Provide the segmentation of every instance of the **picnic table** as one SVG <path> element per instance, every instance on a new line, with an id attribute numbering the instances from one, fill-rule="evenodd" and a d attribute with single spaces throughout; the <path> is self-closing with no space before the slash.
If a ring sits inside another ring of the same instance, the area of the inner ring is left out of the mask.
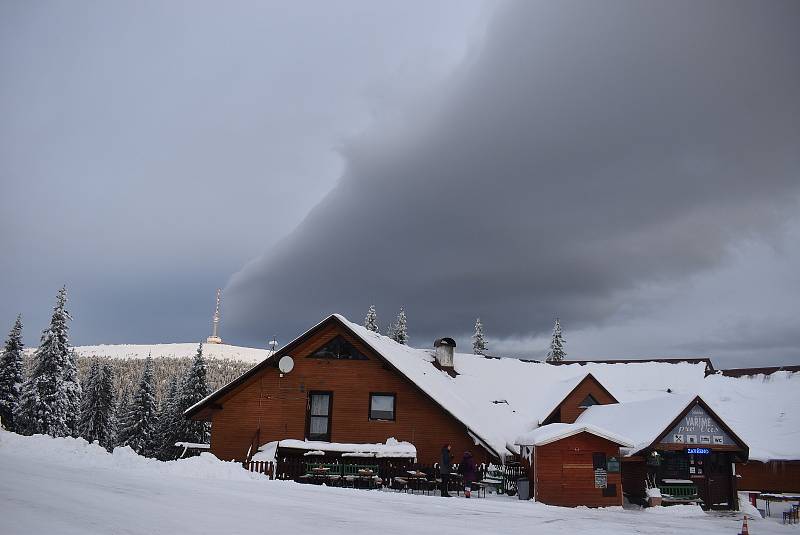
<path id="1" fill-rule="evenodd" d="M 800 494 L 776 493 L 762 493 L 757 497 L 765 501 L 765 513 L 768 518 L 771 514 L 770 507 L 770 502 L 797 502 L 800 506 Z M 789 510 L 790 515 L 784 514 L 785 520 L 797 514 L 798 506 L 793 504 L 790 512 Z"/>

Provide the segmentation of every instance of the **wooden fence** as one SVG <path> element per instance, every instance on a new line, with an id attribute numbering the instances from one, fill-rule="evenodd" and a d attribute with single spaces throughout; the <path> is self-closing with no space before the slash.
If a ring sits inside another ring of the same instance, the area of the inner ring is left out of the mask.
<path id="1" fill-rule="evenodd" d="M 269 476 L 270 479 L 274 479 L 275 470 L 274 469 L 274 463 L 270 461 L 245 461 L 242 466 L 247 470 L 251 472 L 263 474 Z"/>
<path id="2" fill-rule="evenodd" d="M 439 474 L 438 464 L 427 464 L 413 463 L 408 460 L 399 459 L 351 458 L 338 458 L 325 461 L 341 464 L 369 464 L 378 466 L 378 473 L 389 486 L 394 478 L 407 476 L 408 470 L 414 470 L 426 473 L 431 480 L 436 479 Z M 267 475 L 270 479 L 297 480 L 307 472 L 307 463 L 319 462 L 320 458 L 288 457 L 282 457 L 278 459 L 277 466 L 271 461 L 246 461 L 242 464 L 246 470 Z M 497 477 L 502 481 L 500 487 L 504 492 L 512 495 L 516 493 L 516 482 L 518 478 L 527 476 L 527 470 L 519 464 L 507 464 L 500 466 L 479 465 L 476 469 L 477 480 L 479 481 L 488 476 Z M 452 467 L 453 472 L 458 472 L 459 465 L 455 463 Z"/>

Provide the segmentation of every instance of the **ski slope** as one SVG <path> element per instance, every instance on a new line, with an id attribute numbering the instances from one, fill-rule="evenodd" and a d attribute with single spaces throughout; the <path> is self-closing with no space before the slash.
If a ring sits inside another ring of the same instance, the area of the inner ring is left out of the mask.
<path id="1" fill-rule="evenodd" d="M 740 516 L 713 516 L 689 506 L 644 510 L 560 508 L 504 497 L 484 499 L 445 498 L 388 492 L 330 488 L 270 480 L 244 471 L 233 463 L 224 463 L 209 456 L 165 463 L 139 457 L 125 447 L 111 454 L 80 439 L 19 436 L 0 430 L 0 533 L 7 535 L 38 533 L 79 534 L 249 534 L 257 533 L 304 534 L 458 534 L 583 534 L 608 535 L 704 533 L 710 535 L 730 535 L 738 532 L 741 524 Z M 751 521 L 751 533 L 760 535 L 781 534 L 797 531 L 766 520 Z"/>

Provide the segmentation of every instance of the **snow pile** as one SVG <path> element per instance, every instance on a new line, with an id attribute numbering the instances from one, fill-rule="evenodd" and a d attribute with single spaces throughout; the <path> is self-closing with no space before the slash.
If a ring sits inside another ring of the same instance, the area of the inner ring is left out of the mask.
<path id="1" fill-rule="evenodd" d="M 344 456 L 373 457 L 380 458 L 416 458 L 417 454 L 415 446 L 409 442 L 399 441 L 392 437 L 387 439 L 385 443 L 338 443 L 292 439 L 286 439 L 267 443 L 261 446 L 258 453 L 253 456 L 253 460 L 274 460 L 277 447 L 291 449 L 306 450 L 306 455 L 313 454 L 321 455 L 327 452 L 340 453 Z"/>
<path id="2" fill-rule="evenodd" d="M 111 454 L 96 443 L 90 443 L 81 438 L 64 437 L 56 438 L 45 435 L 22 436 L 0 429 L 0 454 L 24 456 L 33 460 L 40 459 L 53 459 L 76 467 L 134 471 L 138 473 L 160 477 L 171 476 L 199 479 L 235 480 L 269 479 L 265 475 L 245 471 L 239 463 L 221 461 L 208 452 L 196 457 L 165 462 L 140 456 L 129 447 L 117 447 Z"/>
<path id="3" fill-rule="evenodd" d="M 197 351 L 198 343 L 172 343 L 168 344 L 127 344 L 76 346 L 75 350 L 79 356 L 88 357 L 97 356 L 115 359 L 120 358 L 138 358 L 143 359 L 150 355 L 154 358 L 193 358 Z M 203 356 L 208 359 L 228 359 L 256 364 L 270 356 L 271 351 L 266 349 L 243 347 L 224 344 L 203 344 Z"/>
<path id="4" fill-rule="evenodd" d="M 698 505 L 689 505 L 678 504 L 665 507 L 650 507 L 643 509 L 643 512 L 647 514 L 672 516 L 680 518 L 693 517 L 708 517 L 708 514 Z"/>

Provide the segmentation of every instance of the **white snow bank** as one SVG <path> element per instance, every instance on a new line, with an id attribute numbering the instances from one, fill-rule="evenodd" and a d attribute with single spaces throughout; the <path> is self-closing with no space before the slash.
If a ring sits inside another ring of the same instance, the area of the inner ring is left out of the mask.
<path id="1" fill-rule="evenodd" d="M 707 513 L 698 505 L 671 505 L 667 507 L 648 507 L 642 510 L 644 513 L 648 514 L 672 516 L 683 518 L 688 517 L 708 517 Z"/>
<path id="2" fill-rule="evenodd" d="M 264 444 L 259 448 L 259 452 L 253 456 L 253 460 L 274 460 L 277 447 L 283 448 L 304 450 L 308 453 L 321 454 L 328 452 L 342 453 L 344 455 L 383 458 L 416 458 L 417 452 L 415 446 L 409 442 L 399 441 L 392 437 L 387 439 L 385 443 L 338 443 L 292 439 L 285 439 Z"/>
<path id="3" fill-rule="evenodd" d="M 748 493 L 744 492 L 738 492 L 739 511 L 744 514 L 745 514 L 751 519 L 755 519 L 762 520 L 763 518 L 758 510 L 750 501 L 748 497 Z"/>
<path id="4" fill-rule="evenodd" d="M 0 453 L 11 455 L 23 455 L 34 461 L 38 459 L 57 459 L 62 462 L 76 467 L 130 470 L 155 476 L 174 476 L 198 479 L 237 480 L 268 479 L 267 476 L 246 471 L 238 463 L 221 461 L 208 452 L 196 457 L 165 462 L 140 456 L 129 447 L 117 447 L 111 454 L 96 443 L 90 443 L 81 438 L 64 437 L 56 438 L 45 435 L 22 436 L 0 429 Z"/>

